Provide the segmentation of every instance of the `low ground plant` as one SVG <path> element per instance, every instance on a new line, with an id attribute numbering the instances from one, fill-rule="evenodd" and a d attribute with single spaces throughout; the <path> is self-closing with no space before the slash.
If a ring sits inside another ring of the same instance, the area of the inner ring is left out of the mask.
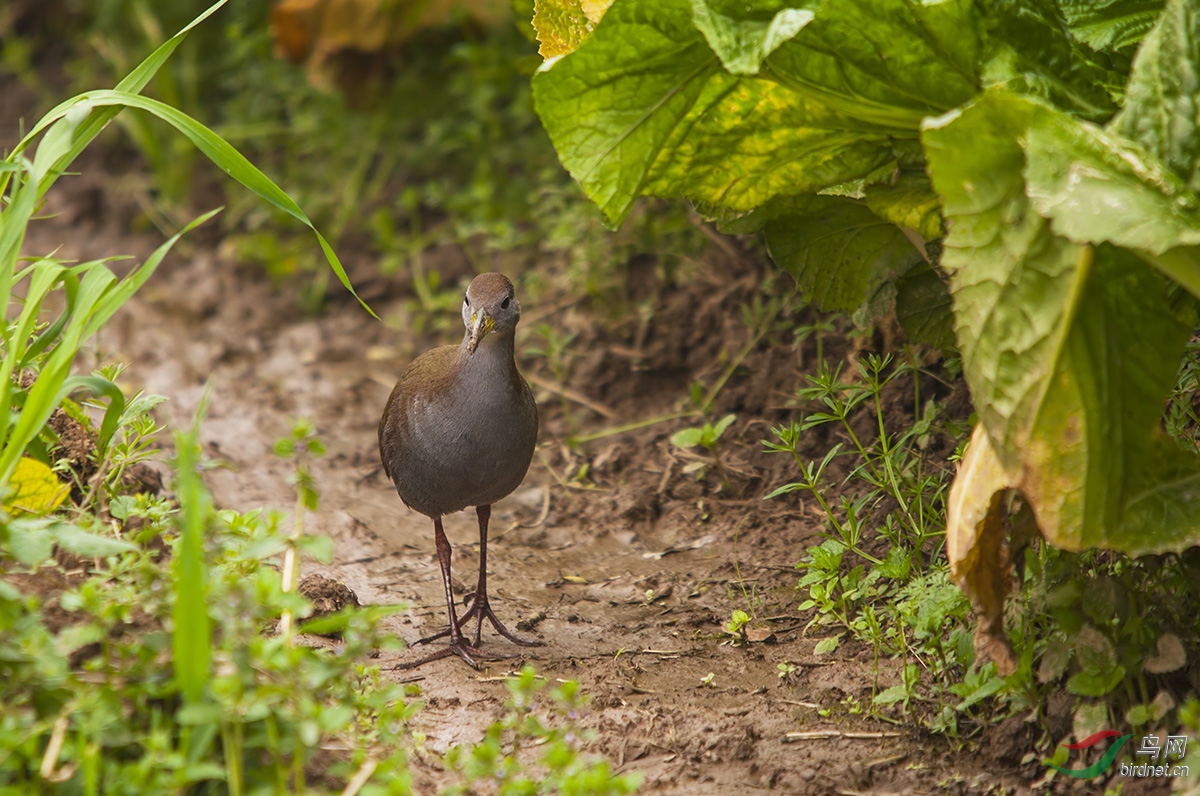
<path id="1" fill-rule="evenodd" d="M 821 636 L 816 653 L 832 653 L 847 636 L 869 644 L 875 653 L 876 688 L 865 711 L 883 719 L 906 716 L 937 732 L 967 740 L 987 724 L 1014 715 L 1027 716 L 1042 729 L 1037 744 L 1048 753 L 1065 740 L 1049 713 L 1049 699 L 1058 692 L 1070 695 L 1071 731 L 1121 726 L 1133 732 L 1186 725 L 1195 696 L 1180 678 L 1186 667 L 1188 640 L 1200 633 L 1195 605 L 1200 604 L 1200 557 L 1193 552 L 1136 558 L 1109 551 L 1063 552 L 1043 543 L 1032 543 L 1018 555 L 1018 588 L 1009 615 L 1009 637 L 1019 660 L 1015 673 L 1002 677 L 992 662 L 977 660 L 972 635 L 971 605 L 951 579 L 944 551 L 946 500 L 954 463 L 970 428 L 967 422 L 946 417 L 937 401 L 929 400 L 904 428 L 889 428 L 884 411 L 885 392 L 902 374 L 919 372 L 912 363 L 869 354 L 849 376 L 824 364 L 796 396 L 809 408 L 803 419 L 775 428 L 766 449 L 794 456 L 800 478 L 773 491 L 769 499 L 797 492 L 816 502 L 825 518 L 824 540 L 810 547 L 799 565 L 800 610 L 811 613 L 807 632 Z M 1184 430 L 1180 444 L 1192 444 L 1187 423 L 1178 421 L 1195 396 L 1194 369 L 1185 363 L 1163 423 Z M 805 435 L 830 426 L 837 442 L 819 462 L 799 454 Z M 877 685 L 883 659 L 899 661 L 899 681 L 885 687 Z M 948 458 L 935 456 L 928 444 L 935 440 L 955 451 Z M 784 664 L 779 675 L 784 683 L 791 674 Z"/>

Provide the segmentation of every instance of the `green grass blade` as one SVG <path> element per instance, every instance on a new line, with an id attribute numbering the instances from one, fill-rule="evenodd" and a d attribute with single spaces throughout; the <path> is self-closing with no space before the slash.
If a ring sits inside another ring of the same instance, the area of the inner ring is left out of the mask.
<path id="1" fill-rule="evenodd" d="M 114 90 L 101 90 L 86 93 L 77 98 L 77 106 L 59 109 L 63 118 L 78 112 L 77 107 L 127 106 L 140 109 L 152 114 L 176 128 L 218 167 L 267 202 L 309 227 L 315 235 L 331 267 L 342 284 L 374 318 L 379 316 L 356 293 L 339 259 L 328 242 L 294 200 L 231 145 L 207 127 L 180 111 L 159 101 L 126 92 Z"/>
<path id="2" fill-rule="evenodd" d="M 77 376 L 66 379 L 60 391 L 61 398 L 56 405 L 80 387 L 86 387 L 96 396 L 106 396 L 109 400 L 102 422 L 97 444 L 98 451 L 103 452 L 112 438 L 125 407 L 125 398 L 119 387 L 111 381 L 99 376 Z"/>
<path id="3" fill-rule="evenodd" d="M 203 539 L 212 508 L 211 497 L 201 481 L 197 471 L 200 455 L 199 427 L 207 407 L 209 396 L 207 390 L 197 410 L 192 427 L 186 432 L 177 432 L 178 479 L 177 492 L 180 505 L 180 537 L 174 562 L 175 596 L 173 611 L 172 648 L 175 680 L 187 703 L 194 704 L 202 700 L 211 657 L 212 628 L 206 601 L 207 591 Z"/>
<path id="4" fill-rule="evenodd" d="M 222 210 L 217 208 L 199 216 L 157 248 L 147 260 L 108 291 L 96 308 L 83 331 L 82 340 L 86 340 L 106 324 L 113 314 L 136 293 L 155 271 L 167 254 L 182 236 L 209 220 Z"/>

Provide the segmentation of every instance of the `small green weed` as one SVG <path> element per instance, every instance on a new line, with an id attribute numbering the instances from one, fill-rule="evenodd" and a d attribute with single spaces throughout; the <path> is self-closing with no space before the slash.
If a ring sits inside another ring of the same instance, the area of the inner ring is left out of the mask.
<path id="1" fill-rule="evenodd" d="M 723 435 L 736 420 L 736 415 L 730 413 L 715 423 L 706 422 L 700 426 L 686 428 L 676 432 L 669 438 L 672 444 L 682 449 L 702 447 L 712 456 L 711 464 L 717 469 L 724 490 L 729 491 L 729 480 L 722 465 L 719 450 L 719 444 Z M 697 480 L 703 479 L 706 469 L 710 463 L 703 460 L 694 460 L 685 465 L 683 472 L 693 474 Z"/>
<path id="2" fill-rule="evenodd" d="M 1038 543 L 1027 548 L 1021 560 L 1022 587 L 1012 601 L 1010 637 L 1019 656 L 1018 670 L 1002 679 L 991 662 L 981 666 L 975 662 L 969 605 L 950 577 L 941 551 L 949 468 L 927 460 L 931 439 L 963 440 L 968 428 L 945 418 L 936 403 L 913 396 L 919 419 L 896 434 L 885 425 L 883 393 L 901 373 L 917 371 L 914 359 L 867 356 L 852 379 L 822 365 L 798 396 L 818 407 L 799 421 L 776 428 L 767 450 L 793 454 L 801 477 L 767 497 L 800 492 L 816 500 L 826 518 L 825 540 L 809 549 L 800 565 L 801 610 L 814 612 L 808 627 L 834 632 L 818 641 L 817 653 L 834 652 L 846 633 L 873 647 L 877 685 L 868 710 L 882 718 L 895 709 L 937 732 L 960 738 L 984 722 L 1019 712 L 1043 715 L 1049 693 L 1064 690 L 1076 697 L 1076 712 L 1094 723 L 1138 729 L 1188 721 L 1186 712 L 1156 678 L 1181 669 L 1190 655 L 1187 640 L 1200 636 L 1200 620 L 1193 607 L 1200 602 L 1200 557 L 1192 553 L 1132 558 L 1108 551 L 1063 552 Z M 1200 375 L 1193 342 L 1163 422 L 1185 444 L 1195 445 L 1194 402 Z M 797 452 L 803 434 L 830 425 L 842 439 L 819 461 L 808 461 Z M 882 658 L 900 658 L 899 681 L 883 689 L 877 687 Z M 795 673 L 781 665 L 780 678 L 786 683 Z M 827 497 L 829 486 L 840 487 L 837 501 Z M 1061 739 L 1044 736 L 1040 742 L 1048 748 Z"/>
<path id="3" fill-rule="evenodd" d="M 586 708 L 586 700 L 576 681 L 566 681 L 551 689 L 548 702 L 551 719 L 547 724 L 537 715 L 546 681 L 527 665 L 519 675 L 508 680 L 510 696 L 507 715 L 489 727 L 482 742 L 471 747 L 455 746 L 446 756 L 447 765 L 462 776 L 462 782 L 444 792 L 449 796 L 481 792 L 508 794 L 578 794 L 582 796 L 617 796 L 636 792 L 641 780 L 641 773 L 614 774 L 606 761 L 584 758 L 578 751 L 579 745 L 592 737 L 576 723 Z M 539 752 L 535 761 L 529 761 L 535 747 Z"/>
<path id="4" fill-rule="evenodd" d="M 823 362 L 797 397 L 816 408 L 802 419 L 773 429 L 775 440 L 765 443 L 767 451 L 793 455 L 801 478 L 774 490 L 767 499 L 801 491 L 815 499 L 827 519 L 826 539 L 807 550 L 798 587 L 807 593 L 799 609 L 815 611 L 808 626 L 827 629 L 815 650 L 819 655 L 836 652 L 846 632 L 871 645 L 875 655 L 876 686 L 868 710 L 878 711 L 892 705 L 946 731 L 955 732 L 954 712 L 944 708 L 961 703 L 951 690 L 973 661 L 967 600 L 949 580 L 940 553 L 945 524 L 945 502 L 951 473 L 947 467 L 932 464 L 924 452 L 935 434 L 961 438 L 967 430 L 944 417 L 937 402 L 926 401 L 916 422 L 899 433 L 886 427 L 884 393 L 901 374 L 912 373 L 915 391 L 919 372 L 913 362 L 868 354 L 850 379 Z M 802 436 L 827 425 L 846 441 L 834 444 L 820 462 L 808 461 L 798 452 Z M 878 686 L 879 662 L 883 656 L 903 658 L 900 684 L 882 689 Z M 826 496 L 830 485 L 840 486 L 836 502 Z"/>

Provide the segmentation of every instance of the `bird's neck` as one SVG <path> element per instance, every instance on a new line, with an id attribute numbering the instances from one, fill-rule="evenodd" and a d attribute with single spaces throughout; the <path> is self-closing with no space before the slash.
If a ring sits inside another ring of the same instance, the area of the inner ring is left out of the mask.
<path id="1" fill-rule="evenodd" d="M 475 352 L 470 354 L 467 350 L 470 333 L 465 334 L 459 351 L 459 355 L 464 372 L 477 373 L 482 371 L 505 372 L 515 369 L 514 345 L 515 337 L 514 329 L 489 333 L 479 343 Z"/>

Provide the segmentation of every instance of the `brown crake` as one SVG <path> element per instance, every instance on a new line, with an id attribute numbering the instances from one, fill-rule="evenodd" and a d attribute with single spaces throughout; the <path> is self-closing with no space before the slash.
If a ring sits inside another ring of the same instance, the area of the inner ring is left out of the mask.
<path id="1" fill-rule="evenodd" d="M 530 465 L 538 434 L 538 413 L 533 393 L 517 369 L 514 356 L 515 330 L 520 318 L 520 307 L 510 280 L 499 272 L 477 275 L 467 289 L 461 312 L 466 330 L 461 344 L 436 348 L 422 354 L 405 369 L 390 395 L 377 431 L 382 464 L 404 504 L 434 520 L 436 545 L 449 616 L 448 630 L 420 641 L 424 643 L 449 634 L 450 644 L 439 652 L 400 666 L 407 669 L 454 653 L 475 668 L 484 617 L 505 637 L 523 646 L 540 644 L 512 634 L 493 613 L 486 591 L 487 541 L 490 506 L 518 488 Z M 441 517 L 471 506 L 476 507 L 480 533 L 480 562 L 477 586 L 466 614 L 457 618 L 450 583 L 451 550 L 442 525 Z M 474 616 L 477 621 L 472 644 L 464 639 L 460 628 Z"/>

